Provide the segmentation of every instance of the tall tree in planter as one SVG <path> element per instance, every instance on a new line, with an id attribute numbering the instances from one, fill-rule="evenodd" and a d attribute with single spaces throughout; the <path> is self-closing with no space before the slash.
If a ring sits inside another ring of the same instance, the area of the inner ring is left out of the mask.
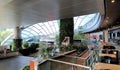
<path id="1" fill-rule="evenodd" d="M 64 19 L 61 19 L 60 22 L 60 44 L 61 44 L 65 37 L 68 36 L 70 37 L 70 41 L 71 45 L 73 42 L 74 28 L 73 18 L 68 18 Z"/>

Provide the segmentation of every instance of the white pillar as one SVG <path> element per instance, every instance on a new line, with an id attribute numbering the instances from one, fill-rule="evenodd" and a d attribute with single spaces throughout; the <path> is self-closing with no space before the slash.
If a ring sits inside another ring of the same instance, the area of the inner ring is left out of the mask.
<path id="1" fill-rule="evenodd" d="M 115 38 L 117 38 L 117 31 L 115 34 Z"/>
<path id="2" fill-rule="evenodd" d="M 113 33 L 111 33 L 111 39 L 113 39 Z"/>
<path id="3" fill-rule="evenodd" d="M 108 42 L 108 30 L 104 30 L 104 41 L 107 42 Z"/>
<path id="4" fill-rule="evenodd" d="M 21 39 L 21 31 L 18 25 L 16 28 L 15 26 L 14 33 L 14 39 Z"/>

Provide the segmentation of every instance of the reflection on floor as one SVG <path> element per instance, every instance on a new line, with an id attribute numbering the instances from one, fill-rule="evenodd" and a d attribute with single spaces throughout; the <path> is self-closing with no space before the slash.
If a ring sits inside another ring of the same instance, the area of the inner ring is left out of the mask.
<path id="1" fill-rule="evenodd" d="M 7 58 L 9 59 L 4 59 L 0 60 L 0 70 L 19 70 L 26 65 L 28 65 L 31 59 L 34 59 L 30 57 L 20 56 L 15 56 L 17 57 Z"/>

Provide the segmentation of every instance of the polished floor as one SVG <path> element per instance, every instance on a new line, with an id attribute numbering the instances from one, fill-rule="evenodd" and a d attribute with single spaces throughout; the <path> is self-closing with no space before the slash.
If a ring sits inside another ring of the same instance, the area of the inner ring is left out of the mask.
<path id="1" fill-rule="evenodd" d="M 13 57 L 6 59 L 0 59 L 0 70 L 21 70 L 21 68 L 22 68 L 26 65 L 28 65 L 31 59 L 34 59 L 30 57 L 20 56 L 15 56 L 17 57 Z"/>

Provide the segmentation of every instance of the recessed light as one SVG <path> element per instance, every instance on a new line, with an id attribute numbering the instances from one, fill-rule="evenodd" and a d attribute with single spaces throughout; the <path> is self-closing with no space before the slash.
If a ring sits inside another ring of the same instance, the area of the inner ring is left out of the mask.
<path id="1" fill-rule="evenodd" d="M 114 3 L 115 1 L 116 0 L 111 0 L 111 3 Z"/>

